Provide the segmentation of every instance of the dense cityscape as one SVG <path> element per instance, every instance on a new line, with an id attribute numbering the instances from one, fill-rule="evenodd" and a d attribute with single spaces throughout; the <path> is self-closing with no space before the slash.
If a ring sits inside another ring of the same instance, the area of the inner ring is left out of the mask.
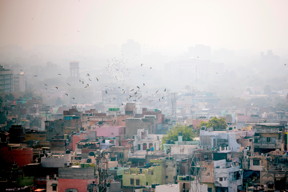
<path id="1" fill-rule="evenodd" d="M 288 192 L 288 31 L 288 0 L 283 0 L 147 0 L 143 1 L 135 0 L 0 0 L 0 192 L 283 192 Z"/>
<path id="2" fill-rule="evenodd" d="M 104 191 L 116 192 L 121 191 L 169 191 L 173 192 L 214 191 L 287 191 L 288 158 L 287 153 L 288 141 L 287 112 L 287 90 L 272 91 L 266 87 L 261 93 L 247 89 L 242 97 L 231 99 L 220 98 L 214 93 L 194 90 L 187 86 L 180 92 L 172 92 L 167 88 L 152 89 L 146 88 L 149 84 L 142 83 L 134 87 L 122 87 L 118 83 L 82 93 L 87 87 L 99 84 L 103 79 L 87 72 L 84 78 L 80 76 L 79 62 L 71 62 L 68 66 L 71 75 L 64 77 L 60 73 L 55 77 L 58 81 L 46 80 L 37 80 L 38 74 L 27 76 L 23 71 L 17 72 L 1 66 L 0 76 L 1 106 L 1 145 L 0 152 L 1 168 L 1 191 L 57 191 L 61 192 Z M 100 101 L 93 104 L 85 103 L 78 98 L 79 96 L 96 95 L 100 91 Z M 33 92 L 27 80 L 42 83 L 42 87 Z M 58 76 L 66 80 L 61 85 L 51 84 L 61 82 Z"/>

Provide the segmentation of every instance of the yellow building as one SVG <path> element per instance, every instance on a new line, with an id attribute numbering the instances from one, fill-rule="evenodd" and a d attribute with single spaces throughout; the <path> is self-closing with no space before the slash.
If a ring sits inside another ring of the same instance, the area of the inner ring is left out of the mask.
<path id="1" fill-rule="evenodd" d="M 123 180 L 122 180 L 124 188 L 125 187 L 137 187 L 150 186 L 153 184 L 164 184 L 165 180 L 164 160 L 153 160 L 149 161 L 154 164 L 151 165 L 153 166 L 141 168 L 131 168 L 129 169 L 124 171 Z"/>

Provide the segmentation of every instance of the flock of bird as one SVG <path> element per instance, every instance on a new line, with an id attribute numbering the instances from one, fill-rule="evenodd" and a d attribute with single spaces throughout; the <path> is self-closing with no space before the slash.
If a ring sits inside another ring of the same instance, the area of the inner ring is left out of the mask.
<path id="1" fill-rule="evenodd" d="M 143 92 L 145 89 L 148 94 L 147 87 L 147 83 L 145 82 L 129 88 L 121 86 L 116 87 L 110 86 L 105 85 L 104 78 L 102 83 L 101 80 L 102 80 L 99 76 L 95 76 L 91 73 L 86 73 L 84 78 L 78 78 L 78 85 L 75 84 L 75 80 L 73 83 L 72 81 L 66 82 L 66 86 L 56 85 L 49 86 L 47 82 L 43 82 L 45 90 L 52 90 L 54 89 L 58 91 L 62 91 L 64 95 L 71 98 L 75 103 L 76 97 L 71 94 L 68 90 L 73 87 L 86 89 L 92 86 L 96 81 L 98 88 L 102 88 L 103 95 L 107 95 L 107 97 L 116 93 L 120 93 L 122 96 L 126 97 L 126 102 L 136 102 L 141 100 L 143 96 Z M 120 68 L 116 65 L 112 63 L 107 65 L 106 70 L 110 76 L 114 77 L 116 81 L 114 85 L 119 84 L 120 80 L 118 79 L 118 74 L 124 73 L 126 69 Z M 167 91 L 166 87 L 163 89 L 158 89 L 149 96 L 149 98 L 156 98 L 158 102 L 165 99 L 165 94 Z M 147 66 L 142 63 L 141 62 L 140 67 L 142 68 L 146 67 L 146 69 L 152 70 L 152 66 Z M 62 74 L 58 72 L 57 76 L 62 76 Z M 39 75 L 34 75 L 35 79 Z M 123 101 L 121 105 L 124 105 Z M 114 72 L 118 73 L 116 75 Z M 118 88 L 117 92 L 115 90 Z"/>

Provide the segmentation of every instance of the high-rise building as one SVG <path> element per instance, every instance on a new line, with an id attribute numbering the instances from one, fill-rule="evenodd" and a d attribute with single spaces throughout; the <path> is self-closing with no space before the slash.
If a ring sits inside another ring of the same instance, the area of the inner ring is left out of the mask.
<path id="1" fill-rule="evenodd" d="M 13 72 L 11 70 L 7 69 L 5 69 L 1 64 L 0 66 L 0 94 L 4 94 L 11 93 L 13 90 Z"/>
<path id="2" fill-rule="evenodd" d="M 79 63 L 77 62 L 70 62 L 70 76 L 74 78 L 79 78 Z"/>
<path id="3" fill-rule="evenodd" d="M 21 73 L 14 73 L 13 76 L 13 92 L 24 92 L 26 88 L 26 86 L 25 75 L 23 71 L 19 72 Z"/>

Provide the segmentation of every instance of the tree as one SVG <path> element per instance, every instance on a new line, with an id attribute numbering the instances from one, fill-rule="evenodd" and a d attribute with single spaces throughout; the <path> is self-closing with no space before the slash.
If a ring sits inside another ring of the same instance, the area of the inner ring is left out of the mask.
<path id="1" fill-rule="evenodd" d="M 208 128 L 213 128 L 214 131 L 219 131 L 226 130 L 227 126 L 227 124 L 225 118 L 220 118 L 215 117 L 211 118 L 208 122 L 201 122 L 201 126 L 204 126 Z"/>
<path id="2" fill-rule="evenodd" d="M 194 136 L 195 138 L 195 134 L 193 128 L 194 127 L 190 127 L 182 125 L 176 125 L 176 126 L 169 130 L 168 134 L 166 135 L 162 138 L 162 142 L 163 144 L 171 142 L 174 143 L 176 141 L 178 141 L 178 135 L 182 135 L 182 140 L 185 141 L 193 141 Z"/>

